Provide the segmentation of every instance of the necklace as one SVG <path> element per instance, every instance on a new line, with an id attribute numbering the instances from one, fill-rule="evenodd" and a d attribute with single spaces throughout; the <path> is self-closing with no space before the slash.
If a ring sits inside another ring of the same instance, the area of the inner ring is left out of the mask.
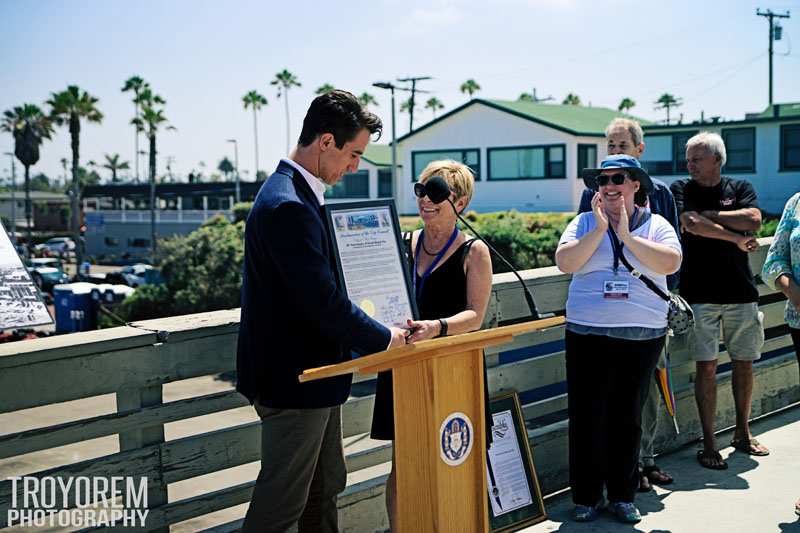
<path id="1" fill-rule="evenodd" d="M 425 246 L 424 239 L 424 232 L 422 236 L 421 234 L 421 243 L 422 249 L 427 255 L 432 256 L 436 256 L 440 254 L 450 243 L 451 242 L 447 242 L 443 247 L 443 248 L 438 251 L 432 252 L 428 250 Z"/>

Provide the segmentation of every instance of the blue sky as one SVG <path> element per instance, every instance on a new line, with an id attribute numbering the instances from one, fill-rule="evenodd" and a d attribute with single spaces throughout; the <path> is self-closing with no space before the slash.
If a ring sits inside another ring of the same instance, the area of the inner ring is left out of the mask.
<path id="1" fill-rule="evenodd" d="M 0 111 L 25 102 L 41 104 L 54 92 L 74 83 L 100 98 L 99 107 L 105 115 L 102 125 L 84 125 L 82 137 L 82 162 L 115 152 L 132 161 L 134 149 L 131 94 L 119 90 L 130 75 L 140 74 L 167 100 L 166 115 L 177 130 L 159 135 L 159 173 L 163 172 L 166 156 L 174 157 L 173 172 L 183 174 L 205 163 L 209 169 L 234 152 L 225 139 L 238 138 L 240 166 L 252 180 L 253 152 L 252 113 L 242 108 L 241 97 L 253 88 L 265 95 L 270 103 L 259 114 L 260 167 L 270 171 L 285 151 L 284 103 L 269 84 L 277 72 L 287 67 L 303 84 L 289 93 L 292 138 L 296 140 L 305 110 L 316 88 L 326 82 L 359 94 L 366 90 L 378 97 L 377 111 L 389 129 L 389 96 L 369 86 L 374 82 L 412 75 L 430 75 L 436 79 L 421 84 L 451 109 L 467 101 L 457 89 L 466 78 L 474 78 L 482 87 L 478 97 L 513 99 L 535 86 L 539 96 L 553 95 L 559 102 L 569 92 L 577 93 L 585 104 L 615 108 L 623 96 L 638 102 L 631 113 L 652 120 L 664 118 L 652 103 L 665 91 L 684 99 L 679 111 L 689 121 L 704 115 L 742 118 L 745 112 L 761 111 L 767 104 L 767 21 L 755 15 L 756 8 L 794 12 L 784 24 L 783 40 L 776 43 L 774 101 L 800 101 L 800 0 L 782 0 L 770 5 L 747 1 L 551 0 L 393 0 L 310 2 L 171 0 L 110 1 L 78 0 L 0 0 Z M 42 148 L 42 160 L 33 170 L 61 176 L 60 158 L 69 156 L 69 137 L 63 130 Z M 14 150 L 10 134 L 0 136 L 2 152 Z M 407 116 L 399 115 L 398 134 L 407 132 Z M 429 110 L 419 110 L 414 123 L 430 120 Z M 0 172 L 4 177 L 10 161 L 1 159 Z"/>

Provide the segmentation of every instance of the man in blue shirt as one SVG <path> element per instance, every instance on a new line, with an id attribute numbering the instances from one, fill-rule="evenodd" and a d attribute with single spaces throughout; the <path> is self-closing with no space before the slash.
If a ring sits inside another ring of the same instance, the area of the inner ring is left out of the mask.
<path id="1" fill-rule="evenodd" d="M 653 378 L 646 402 L 642 410 L 642 434 L 640 456 L 640 465 L 642 469 L 639 491 L 650 491 L 652 483 L 661 484 L 672 484 L 673 478 L 654 463 L 653 443 L 657 427 L 657 415 L 659 396 L 656 379 Z M 642 129 L 639 123 L 633 120 L 624 118 L 615 118 L 607 127 L 605 131 L 608 155 L 625 154 L 639 159 L 645 148 Z M 648 196 L 648 202 L 651 212 L 658 214 L 666 219 L 680 236 L 678 215 L 674 198 L 669 188 L 663 181 L 650 177 L 654 187 Z M 592 211 L 591 201 L 596 191 L 587 188 L 583 191 L 579 208 L 579 213 Z M 679 281 L 679 273 L 667 275 L 667 284 L 670 290 L 676 289 Z M 667 364 L 663 352 L 657 367 L 662 368 Z"/>

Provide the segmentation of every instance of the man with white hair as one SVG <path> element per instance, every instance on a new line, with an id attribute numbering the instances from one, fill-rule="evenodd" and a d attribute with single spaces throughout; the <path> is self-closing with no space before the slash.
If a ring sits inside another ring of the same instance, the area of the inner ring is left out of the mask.
<path id="1" fill-rule="evenodd" d="M 761 213 L 757 205 L 756 193 L 749 182 L 721 176 L 721 169 L 726 161 L 726 148 L 719 134 L 702 132 L 689 139 L 686 145 L 687 168 L 692 178 L 675 181 L 671 186 L 680 218 L 684 254 L 680 280 L 680 294 L 690 303 L 695 314 L 695 327 L 688 340 L 691 353 L 696 362 L 695 395 L 704 437 L 702 450 L 698 450 L 697 459 L 702 466 L 711 469 L 726 469 L 727 464 L 716 449 L 714 430 L 716 407 L 716 376 L 720 326 L 724 342 L 732 361 L 732 384 L 736 415 L 736 425 L 731 445 L 738 450 L 757 456 L 769 455 L 769 450 L 752 437 L 749 426 L 753 384 L 752 363 L 759 358 L 764 339 L 764 333 L 758 309 L 758 292 L 749 266 L 748 253 L 757 250 L 757 242 L 753 234 L 761 227 Z"/>

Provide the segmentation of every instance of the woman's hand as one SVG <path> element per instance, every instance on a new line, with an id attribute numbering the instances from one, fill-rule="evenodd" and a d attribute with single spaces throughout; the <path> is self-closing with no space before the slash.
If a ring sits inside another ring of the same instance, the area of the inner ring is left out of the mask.
<path id="1" fill-rule="evenodd" d="M 617 234 L 619 238 L 623 243 L 627 243 L 631 237 L 629 229 L 629 219 L 627 211 L 623 202 L 620 211 L 619 220 L 616 228 L 615 229 Z"/>
<path id="2" fill-rule="evenodd" d="M 598 191 L 593 197 L 591 203 L 593 213 L 597 229 L 603 232 L 607 230 L 609 224 L 608 219 L 605 213 L 601 195 Z"/>
<path id="3" fill-rule="evenodd" d="M 426 320 L 414 321 L 409 319 L 407 322 L 407 327 L 411 330 L 411 334 L 407 337 L 406 342 L 411 343 L 433 338 L 439 335 L 441 326 L 438 320 Z"/>

